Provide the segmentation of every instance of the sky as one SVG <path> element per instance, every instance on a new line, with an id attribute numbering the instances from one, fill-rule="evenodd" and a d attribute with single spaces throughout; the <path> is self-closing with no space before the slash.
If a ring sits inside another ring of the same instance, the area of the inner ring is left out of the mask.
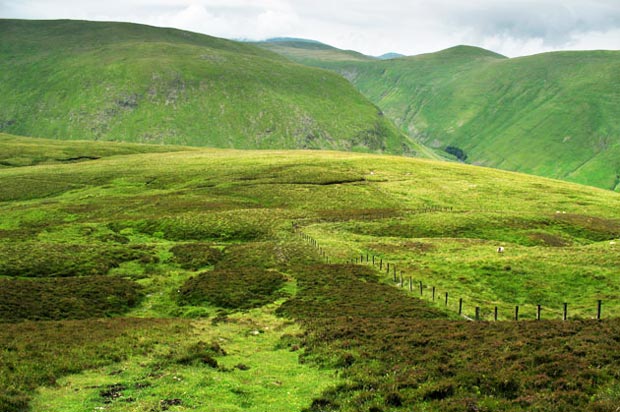
<path id="1" fill-rule="evenodd" d="M 355 50 L 370 55 L 379 55 L 390 52 L 412 55 L 440 50 L 460 44 L 478 46 L 512 57 L 558 50 L 620 49 L 620 0 L 336 0 L 68 0 L 0 0 L 0 18 L 47 19 L 73 19 L 133 22 L 165 27 L 173 27 L 231 39 L 260 40 L 275 37 L 296 37 L 316 40 L 339 48 Z"/>

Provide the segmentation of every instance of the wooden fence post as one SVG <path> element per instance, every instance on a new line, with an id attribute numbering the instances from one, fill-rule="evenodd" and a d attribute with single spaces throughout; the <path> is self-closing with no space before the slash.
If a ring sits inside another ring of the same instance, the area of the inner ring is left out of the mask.
<path id="1" fill-rule="evenodd" d="M 458 314 L 461 315 L 462 315 L 462 314 L 463 299 L 459 297 L 459 305 Z"/>
<path id="2" fill-rule="evenodd" d="M 445 292 L 445 305 L 447 308 L 448 304 L 448 292 Z"/>
<path id="3" fill-rule="evenodd" d="M 374 267 L 375 265 L 375 257 L 373 254 L 372 259 L 372 263 Z"/>
<path id="4" fill-rule="evenodd" d="M 537 308 L 536 320 L 540 320 L 541 316 L 541 305 L 539 304 L 538 303 Z"/>
<path id="5" fill-rule="evenodd" d="M 424 295 L 423 294 L 423 285 L 422 281 L 419 281 L 420 296 Z"/>
<path id="6" fill-rule="evenodd" d="M 565 302 L 563 305 L 563 320 L 566 321 L 567 319 L 567 305 L 569 305 Z"/>
<path id="7" fill-rule="evenodd" d="M 519 306 L 516 306 L 515 309 L 515 321 L 518 321 L 519 319 Z"/>
<path id="8" fill-rule="evenodd" d="M 475 320 L 478 321 L 480 320 L 480 308 L 477 306 L 476 305 L 475 312 Z"/>
<path id="9" fill-rule="evenodd" d="M 383 265 L 382 258 L 380 260 L 379 267 L 380 265 L 380 270 L 382 270 Z"/>
<path id="10" fill-rule="evenodd" d="M 409 291 L 412 292 L 413 285 L 412 278 L 410 275 L 409 280 Z M 401 274 L 402 276 L 402 271 Z"/>
<path id="11" fill-rule="evenodd" d="M 433 286 L 432 289 L 432 300 L 435 301 L 435 286 Z"/>
<path id="12" fill-rule="evenodd" d="M 497 321 L 498 317 L 498 308 L 499 307 L 495 306 L 494 311 L 494 320 Z"/>
<path id="13" fill-rule="evenodd" d="M 597 320 L 599 320 L 601 319 L 602 305 L 602 300 L 598 300 L 597 305 Z"/>

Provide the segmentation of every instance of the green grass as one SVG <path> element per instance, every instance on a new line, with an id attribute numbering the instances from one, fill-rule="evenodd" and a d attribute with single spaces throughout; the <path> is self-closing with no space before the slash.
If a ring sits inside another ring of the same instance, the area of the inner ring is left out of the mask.
<path id="1" fill-rule="evenodd" d="M 308 148 L 415 154 L 420 151 L 419 144 L 402 133 L 372 104 L 343 79 L 335 74 L 294 64 L 276 54 L 251 45 L 183 31 L 132 24 L 76 21 L 29 21 L 0 19 L 0 34 L 3 39 L 0 51 L 0 93 L 5 96 L 0 105 L 0 131 L 21 135 L 74 140 L 100 140 L 249 149 Z M 23 164 L 17 157 L 4 162 Z"/>
<path id="2" fill-rule="evenodd" d="M 277 410 L 318 411 L 467 410 L 608 411 L 617 401 L 619 282 L 620 194 L 565 182 L 467 165 L 398 157 L 324 151 L 249 151 L 195 149 L 160 153 L 108 154 L 97 160 L 0 169 L 1 200 L 0 205 L 0 281 L 13 287 L 0 287 L 0 302 L 33 303 L 16 324 L 7 310 L 0 333 L 0 392 L 5 410 L 22 410 L 31 401 L 32 410 L 83 410 L 103 407 L 113 410 L 264 410 L 267 403 Z M 398 286 L 382 268 L 348 263 L 368 253 L 424 284 L 424 295 Z M 521 305 L 521 322 L 468 322 L 457 316 L 455 303 L 464 298 L 464 314 L 472 318 L 475 305 L 481 307 L 484 320 L 492 320 L 491 310 L 498 305 L 501 319 L 510 319 L 515 304 Z M 56 322 L 31 322 L 43 316 L 35 307 L 34 295 L 49 308 L 58 307 Z M 128 288 L 140 291 L 140 299 L 125 302 L 115 298 Z M 440 298 L 449 291 L 449 307 L 429 299 L 432 285 Z M 603 321 L 592 321 L 598 298 L 603 300 Z M 83 143 L 80 151 L 102 150 L 106 143 Z M 562 302 L 569 302 L 569 322 L 560 321 Z M 543 304 L 543 321 L 533 321 L 536 304 Z M 111 318 L 72 321 L 86 314 Z M 300 233 L 316 239 L 320 248 L 310 246 Z M 40 151 L 45 153 L 49 142 L 41 138 Z M 93 289 L 100 292 L 85 306 Z"/>
<path id="3" fill-rule="evenodd" d="M 28 405 L 31 395 L 37 387 L 44 385 L 53 386 L 62 375 L 76 373 L 88 368 L 94 368 L 119 362 L 132 356 L 148 353 L 158 340 L 178 334 L 186 335 L 188 326 L 185 322 L 151 319 L 118 318 L 111 320 L 91 320 L 52 322 L 27 322 L 12 324 L 3 323 L 0 334 L 0 343 L 2 360 L 0 378 L 0 410 L 8 412 L 28 410 Z"/>
<path id="4" fill-rule="evenodd" d="M 32 403 L 34 411 L 82 411 L 86 408 L 92 409 L 101 408 L 113 411 L 159 411 L 163 410 L 178 411 L 194 409 L 216 411 L 284 411 L 300 410 L 329 386 L 337 382 L 332 371 L 298 363 L 298 352 L 286 345 L 286 338 L 300 332 L 298 327 L 266 313 L 251 312 L 244 315 L 232 316 L 215 327 L 208 322 L 196 321 L 192 323 L 192 333 L 185 338 L 190 344 L 178 340 L 171 346 L 160 345 L 157 350 L 165 361 L 158 361 L 152 357 L 136 357 L 129 361 L 66 377 L 58 382 L 57 386 L 40 390 Z M 215 368 L 200 361 L 187 363 L 184 359 L 201 342 L 215 342 L 226 353 L 213 356 L 217 363 Z"/>
<path id="5" fill-rule="evenodd" d="M 29 138 L 0 133 L 0 145 L 3 149 L 0 153 L 0 168 L 30 166 L 41 164 L 67 163 L 97 160 L 104 157 L 154 152 L 159 153 L 164 152 L 182 151 L 192 150 L 186 147 L 177 147 L 170 145 L 165 146 L 157 145 L 143 145 L 103 142 L 95 144 L 91 142 L 43 140 L 35 138 Z"/>
<path id="6" fill-rule="evenodd" d="M 559 52 L 509 59 L 489 51 L 473 47 L 458 46 L 440 52 L 384 61 L 334 61 L 313 57 L 311 52 L 293 47 L 303 58 L 275 46 L 273 50 L 309 65 L 333 69 L 348 79 L 402 129 L 428 146 L 437 149 L 457 148 L 465 154 L 469 163 L 567 180 L 617 191 L 620 172 L 618 135 L 620 131 L 616 120 L 619 116 L 620 98 L 617 72 L 620 67 L 620 53 L 616 51 Z"/>
<path id="7" fill-rule="evenodd" d="M 561 319 L 563 303 L 569 303 L 569 316 L 574 317 L 592 318 L 596 316 L 597 299 L 605 301 L 603 314 L 609 317 L 616 315 L 620 309 L 616 296 L 620 286 L 615 281 L 620 255 L 614 241 L 597 242 L 589 245 L 539 245 L 534 244 L 524 245 L 506 240 L 508 233 L 496 230 L 492 232 L 499 240 L 488 240 L 489 233 L 480 236 L 470 235 L 466 238 L 451 233 L 446 237 L 400 237 L 393 233 L 388 236 L 358 236 L 346 230 L 351 224 L 337 225 L 343 230 L 339 233 L 327 225 L 317 225 L 308 230 L 331 253 L 333 248 L 344 248 L 348 246 L 350 250 L 360 250 L 363 255 L 368 254 L 396 266 L 398 280 L 402 270 L 407 288 L 410 276 L 414 282 L 412 295 L 419 296 L 419 282 L 423 282 L 423 297 L 430 301 L 432 287 L 436 288 L 437 305 L 443 308 L 446 291 L 449 295 L 449 309 L 456 313 L 460 297 L 464 300 L 464 314 L 473 318 L 476 305 L 480 307 L 482 317 L 492 321 L 494 308 L 498 305 L 499 319 L 512 319 L 515 305 L 520 305 L 520 319 L 535 319 L 537 305 L 543 305 L 542 319 Z M 542 237 L 556 241 L 557 237 L 537 227 L 534 240 Z M 329 241 L 338 235 L 350 241 L 331 246 Z M 505 246 L 505 252 L 499 255 L 496 251 L 499 245 Z M 393 273 L 383 275 L 387 282 L 392 279 Z M 451 216 L 439 215 L 439 219 L 451 220 Z M 349 257 L 354 258 L 354 254 L 350 252 Z"/>

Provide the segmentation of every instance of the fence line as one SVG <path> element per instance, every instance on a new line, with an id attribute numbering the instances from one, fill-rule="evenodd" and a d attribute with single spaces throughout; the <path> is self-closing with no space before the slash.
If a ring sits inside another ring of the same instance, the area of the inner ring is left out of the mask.
<path id="1" fill-rule="evenodd" d="M 437 297 L 444 302 L 444 307 L 449 309 L 449 297 L 451 296 L 448 291 L 443 291 L 445 297 L 442 299 L 436 286 L 424 285 L 423 280 L 416 280 L 410 275 L 407 283 L 403 270 L 397 276 L 397 267 L 394 263 L 384 262 L 382 257 L 378 257 L 367 252 L 344 263 L 371 265 L 381 273 L 385 270 L 386 275 L 392 277 L 393 282 L 401 288 L 408 287 L 410 293 L 414 293 L 414 284 L 418 284 L 420 299 L 424 297 L 424 289 L 431 289 L 431 301 L 436 302 Z M 545 307 L 540 304 L 535 305 L 536 311 L 535 320 L 542 320 L 542 315 L 543 311 L 557 314 L 561 313 L 563 321 L 570 320 L 569 314 L 571 306 L 565 301 L 561 310 Z M 320 244 L 314 239 L 299 229 L 295 224 L 293 227 L 298 236 L 315 248 L 326 263 L 335 263 L 326 253 Z M 469 321 L 480 321 L 485 320 L 480 306 L 474 306 L 474 318 L 465 315 L 463 308 L 465 302 L 461 296 L 458 301 L 458 315 Z M 599 320 L 602 319 L 602 312 L 603 300 L 597 299 L 595 308 L 596 314 L 595 319 Z M 508 318 L 519 322 L 520 316 L 524 313 L 520 312 L 521 305 L 515 305 L 513 314 L 508 317 Z M 493 320 L 498 322 L 499 310 L 500 304 L 490 304 L 493 308 Z M 586 306 L 576 306 L 581 309 Z M 507 306 L 510 304 L 505 304 L 501 306 Z"/>

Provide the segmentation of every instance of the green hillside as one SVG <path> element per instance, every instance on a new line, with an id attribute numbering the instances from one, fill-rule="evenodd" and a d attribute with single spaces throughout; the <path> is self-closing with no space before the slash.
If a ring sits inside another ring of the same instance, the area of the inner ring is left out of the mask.
<path id="1" fill-rule="evenodd" d="M 0 168 L 12 167 L 31 166 L 40 164 L 69 163 L 93 160 L 97 160 L 104 157 L 142 153 L 159 153 L 192 150 L 185 146 L 161 145 L 133 144 L 118 142 L 97 142 L 52 140 L 17 136 L 0 133 Z"/>
<path id="2" fill-rule="evenodd" d="M 620 194 L 577 184 L 462 164 L 390 156 L 326 151 L 250 151 L 170 148 L 164 153 L 151 146 L 98 142 L 63 142 L 3 136 L 2 149 L 14 154 L 0 175 L 0 411 L 131 411 L 233 410 L 291 412 L 344 411 L 534 411 L 613 411 L 620 401 L 620 278 Z M 57 161 L 66 156 L 82 157 L 82 162 Z M 598 300 L 602 302 L 602 319 L 596 321 Z M 519 322 L 513 320 L 516 305 L 520 308 Z M 566 302 L 568 321 L 561 320 Z M 534 320 L 541 304 L 541 320 Z"/>
<path id="3" fill-rule="evenodd" d="M 276 38 L 254 43 L 261 48 L 275 52 L 293 61 L 303 64 L 314 65 L 318 62 L 357 61 L 373 61 L 378 59 L 352 50 L 343 50 L 318 42 L 304 39 L 288 38 Z"/>
<path id="4" fill-rule="evenodd" d="M 562 179 L 617 190 L 620 180 L 620 103 L 620 51 L 606 51 L 556 52 L 511 59 L 476 47 L 459 46 L 440 52 L 386 61 L 366 62 L 313 62 L 319 66 L 335 69 L 352 82 L 360 91 L 383 110 L 387 117 L 395 121 L 401 128 L 431 147 L 450 151 L 470 163 Z"/>
<path id="5" fill-rule="evenodd" d="M 158 28 L 134 24 L 73 21 L 42 21 L 0 20 L 0 131 L 21 135 L 66 139 L 109 140 L 147 143 L 240 148 L 322 148 L 416 154 L 420 151 L 415 142 L 398 131 L 379 111 L 344 80 L 335 74 L 294 64 L 276 54 L 251 45 L 178 30 Z"/>

